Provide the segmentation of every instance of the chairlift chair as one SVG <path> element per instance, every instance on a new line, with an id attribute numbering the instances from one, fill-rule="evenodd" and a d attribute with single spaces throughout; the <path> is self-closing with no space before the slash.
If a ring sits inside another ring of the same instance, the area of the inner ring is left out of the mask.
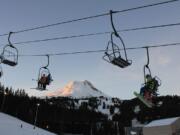
<path id="1" fill-rule="evenodd" d="M 15 47 L 10 45 L 6 45 L 3 49 L 3 51 L 1 55 L 2 63 L 10 66 L 16 66 L 18 63 L 18 51 L 16 47 L 15 49 Z"/>
<path id="2" fill-rule="evenodd" d="M 4 64 L 11 66 L 16 66 L 18 63 L 18 50 L 15 46 L 14 47 L 10 41 L 10 37 L 12 33 L 11 31 L 9 34 L 8 40 L 9 44 L 5 46 L 4 46 L 2 54 L 1 52 L 1 56 L 0 59 L 1 57 L 1 62 Z"/>
<path id="3" fill-rule="evenodd" d="M 37 88 L 35 89 L 40 90 L 47 90 L 40 87 L 39 86 L 39 82 L 40 80 L 43 76 L 44 74 L 46 78 L 47 76 L 46 80 L 45 85 L 51 85 L 49 84 L 53 81 L 51 75 L 49 68 L 48 70 L 49 62 L 49 55 L 47 55 L 48 61 L 47 65 L 42 67 L 40 67 L 38 75 L 37 84 Z"/>
<path id="4" fill-rule="evenodd" d="M 145 47 L 147 55 L 147 61 L 146 66 L 145 64 L 143 70 L 144 76 L 144 80 L 145 84 L 146 82 L 145 76 L 147 75 L 150 75 L 152 77 L 150 68 L 149 67 L 150 60 L 149 55 L 149 48 L 147 47 Z M 154 78 L 158 81 L 158 85 L 160 86 L 161 85 L 161 81 L 159 77 L 155 76 Z"/>
<path id="5" fill-rule="evenodd" d="M 143 69 L 144 77 L 144 85 L 148 84 L 147 83 L 147 81 L 146 76 L 149 75 L 150 75 L 151 78 L 156 80 L 153 80 L 157 83 L 155 83 L 156 85 L 154 86 L 158 88 L 160 85 L 161 85 L 161 81 L 157 76 L 153 77 L 152 77 L 150 68 L 149 67 L 150 60 L 149 55 L 149 48 L 147 47 L 145 47 L 147 55 L 147 61 L 146 66 L 145 64 Z M 157 90 L 150 94 L 153 94 L 151 95 L 157 96 L 158 95 L 157 92 L 158 89 Z"/>
<path id="6" fill-rule="evenodd" d="M 113 64 L 122 68 L 124 68 L 132 64 L 132 61 L 127 59 L 127 55 L 125 45 L 122 38 L 120 36 L 117 32 L 113 23 L 113 19 L 112 15 L 113 11 L 111 9 L 110 13 L 111 23 L 113 30 L 113 32 L 111 34 L 111 39 L 108 43 L 105 53 L 105 56 L 104 54 L 103 59 Z M 121 56 L 119 47 L 115 44 L 113 38 L 115 37 L 120 40 L 120 44 L 121 43 L 123 47 L 122 51 L 123 49 L 124 54 L 124 58 Z M 111 49 L 110 47 L 111 45 Z"/>

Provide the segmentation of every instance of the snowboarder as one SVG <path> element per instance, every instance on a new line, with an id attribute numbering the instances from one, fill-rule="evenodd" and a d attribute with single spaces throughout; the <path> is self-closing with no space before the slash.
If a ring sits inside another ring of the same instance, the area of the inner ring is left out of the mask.
<path id="1" fill-rule="evenodd" d="M 53 81 L 50 73 L 49 73 L 46 80 L 46 84 L 48 85 L 52 82 L 50 81 Z"/>
<path id="2" fill-rule="evenodd" d="M 157 92 L 159 86 L 160 86 L 158 82 L 155 77 L 153 79 L 151 75 L 148 74 L 145 76 L 146 82 L 142 88 L 140 90 L 140 95 L 142 95 L 145 99 L 150 100 L 152 100 L 152 97 L 156 97 L 158 95 Z"/>

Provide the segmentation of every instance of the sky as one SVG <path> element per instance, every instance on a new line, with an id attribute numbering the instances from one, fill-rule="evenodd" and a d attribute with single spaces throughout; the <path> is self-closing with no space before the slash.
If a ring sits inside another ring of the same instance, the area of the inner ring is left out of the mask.
<path id="1" fill-rule="evenodd" d="M 138 91 L 143 83 L 143 67 L 146 63 L 146 49 L 142 49 L 138 50 L 127 50 L 128 58 L 133 61 L 132 65 L 124 69 L 122 69 L 107 62 L 102 59 L 104 53 L 95 53 L 74 55 L 50 56 L 50 63 L 49 67 L 54 81 L 52 83 L 47 89 L 50 91 L 54 91 L 64 87 L 69 81 L 75 81 L 88 80 L 96 87 L 108 95 L 121 98 L 122 99 L 130 99 L 134 98 L 133 91 Z M 85 17 L 109 12 L 109 10 L 121 10 L 163 1 L 165 0 L 148 0 L 146 1 L 138 0 L 74 0 L 10 0 L 1 0 L 0 9 L 0 16 L 1 20 L 0 27 L 0 34 L 8 33 L 10 31 L 16 31 L 29 28 Z M 180 85 L 179 81 L 180 67 L 179 59 L 180 55 L 179 50 L 180 46 L 172 46 L 174 47 L 152 48 L 149 49 L 150 55 L 150 65 L 152 76 L 157 76 L 162 80 L 162 84 L 159 89 L 160 95 L 180 95 Z M 177 2 L 126 12 L 113 15 L 115 26 L 117 30 L 147 26 L 159 25 L 163 24 L 176 23 L 180 22 L 180 18 L 178 13 L 180 13 L 180 1 Z M 112 31 L 112 28 L 110 22 L 110 15 L 97 18 L 75 22 L 56 26 L 38 30 L 15 34 L 11 35 L 11 42 L 13 43 L 17 42 L 67 36 L 101 32 Z M 18 48 L 19 54 L 40 54 L 57 53 L 92 50 L 100 50 L 105 49 L 110 38 L 110 34 L 92 36 L 43 42 L 15 45 Z M 35 90 L 31 89 L 37 86 L 36 82 L 31 79 L 37 79 L 39 68 L 47 64 L 47 58 L 43 56 L 41 57 L 19 57 L 18 65 L 15 67 L 10 67 L 6 65 L 2 65 L 4 75 L 0 80 L 3 85 L 15 88 L 15 89 L 20 88 L 25 89 L 27 93 L 35 94 Z M 124 32 L 119 33 L 127 47 L 135 47 L 180 42 L 179 36 L 180 30 L 180 26 L 170 27 L 144 30 Z M 7 36 L 0 37 L 0 51 L 2 51 L 3 46 L 8 43 Z M 120 43 L 119 45 L 120 49 L 122 46 Z"/>

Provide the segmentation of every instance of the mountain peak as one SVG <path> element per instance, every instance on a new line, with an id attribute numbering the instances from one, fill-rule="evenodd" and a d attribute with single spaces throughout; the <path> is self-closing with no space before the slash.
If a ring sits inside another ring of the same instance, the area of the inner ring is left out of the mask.
<path id="1" fill-rule="evenodd" d="M 65 87 L 54 92 L 48 93 L 48 96 L 52 96 L 59 97 L 57 96 L 70 97 L 78 98 L 89 97 L 98 97 L 102 96 L 107 97 L 107 95 L 106 95 L 102 92 L 96 88 L 94 86 L 92 83 L 86 80 L 82 81 L 71 81 L 66 85 L 65 86 Z"/>

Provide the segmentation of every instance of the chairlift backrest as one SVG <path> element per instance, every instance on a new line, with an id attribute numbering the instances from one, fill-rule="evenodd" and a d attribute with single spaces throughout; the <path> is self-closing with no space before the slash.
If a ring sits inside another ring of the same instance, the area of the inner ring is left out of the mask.
<path id="1" fill-rule="evenodd" d="M 38 80 L 44 75 L 47 76 L 49 73 L 50 75 L 50 73 L 49 69 L 45 67 L 42 67 L 39 69 Z"/>
<path id="2" fill-rule="evenodd" d="M 39 69 L 38 80 L 39 81 L 45 74 L 46 80 L 46 84 L 49 85 L 53 80 L 49 69 L 45 66 L 46 67 L 42 67 Z"/>

